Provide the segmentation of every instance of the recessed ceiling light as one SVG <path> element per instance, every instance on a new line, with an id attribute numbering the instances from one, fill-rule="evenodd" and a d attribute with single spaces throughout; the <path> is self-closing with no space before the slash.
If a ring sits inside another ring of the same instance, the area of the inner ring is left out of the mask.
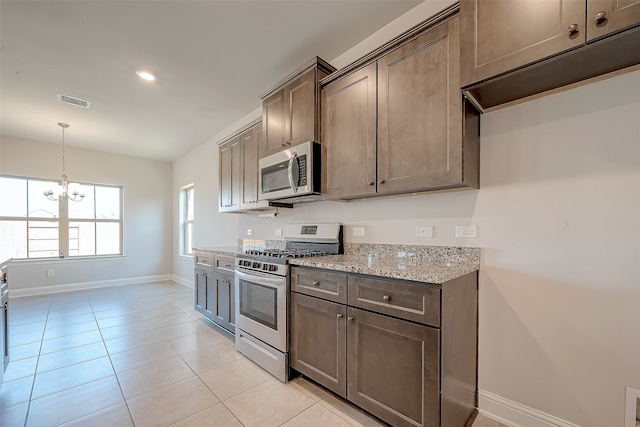
<path id="1" fill-rule="evenodd" d="M 143 79 L 149 81 L 153 81 L 157 79 L 156 75 L 152 72 L 145 70 L 138 70 L 137 69 L 136 74 Z"/>

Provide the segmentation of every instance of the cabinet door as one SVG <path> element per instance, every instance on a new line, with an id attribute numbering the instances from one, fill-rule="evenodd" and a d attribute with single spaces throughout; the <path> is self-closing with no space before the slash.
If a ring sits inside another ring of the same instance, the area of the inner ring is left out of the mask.
<path id="1" fill-rule="evenodd" d="M 315 107 L 316 103 L 316 69 L 311 69 L 292 82 L 285 86 L 285 106 L 286 110 L 285 115 L 285 143 L 287 147 L 292 146 L 308 141 L 316 141 L 315 128 L 316 111 Z"/>
<path id="2" fill-rule="evenodd" d="M 591 41 L 596 38 L 615 32 L 640 23 L 640 0 L 625 0 L 621 1 L 613 0 L 587 0 L 587 40 Z"/>
<path id="3" fill-rule="evenodd" d="M 507 1 L 483 0 L 462 0 L 461 5 L 462 28 L 461 33 L 463 50 L 462 55 L 462 87 L 500 74 L 583 44 L 586 40 L 584 24 L 586 8 L 586 1 L 572 0 L 553 0 L 547 1 L 529 0 Z M 572 32 L 568 29 L 574 24 L 578 27 L 576 32 Z"/>
<path id="4" fill-rule="evenodd" d="M 440 426 L 439 377 L 439 329 L 432 328 L 349 307 L 347 311 L 348 316 L 347 329 L 348 362 L 347 367 L 348 375 L 347 398 L 362 408 L 394 426 Z"/>
<path id="5" fill-rule="evenodd" d="M 459 17 L 443 23 L 412 41 L 386 55 L 378 61 L 378 181 L 377 190 L 379 194 L 391 194 L 460 186 L 462 182 L 462 111 L 459 78 Z"/>
<path id="6" fill-rule="evenodd" d="M 263 100 L 263 111 L 262 115 L 263 119 L 263 140 L 259 147 L 258 154 L 260 159 L 267 156 L 278 152 L 284 149 L 286 131 L 285 130 L 285 114 L 286 110 L 285 93 L 284 87 Z"/>
<path id="7" fill-rule="evenodd" d="M 204 313 L 206 308 L 206 303 L 207 281 L 206 270 L 199 268 L 195 268 L 195 273 L 194 278 L 195 284 L 194 289 L 195 287 L 195 310 L 199 312 Z"/>
<path id="8" fill-rule="evenodd" d="M 219 146 L 219 212 L 239 210 L 240 206 L 240 193 L 241 141 L 239 136 Z"/>
<path id="9" fill-rule="evenodd" d="M 214 274 L 216 285 L 216 305 L 214 309 L 214 313 L 215 317 L 214 321 L 227 329 L 229 326 L 230 317 L 232 310 L 230 298 L 230 289 L 232 285 L 232 277 L 225 274 L 216 273 Z"/>
<path id="10" fill-rule="evenodd" d="M 260 123 L 247 130 L 240 135 L 241 143 L 241 158 L 242 162 L 241 175 L 241 197 L 240 208 L 243 210 L 261 208 L 268 206 L 268 201 L 258 201 L 258 147 L 261 142 L 262 136 L 262 124 Z"/>
<path id="11" fill-rule="evenodd" d="M 291 296 L 291 367 L 341 396 L 346 398 L 346 306 L 293 292 Z"/>
<path id="12" fill-rule="evenodd" d="M 322 88 L 322 187 L 323 198 L 345 198 L 370 195 L 376 193 L 376 134 L 377 130 L 376 117 L 376 64 L 374 63 Z"/>
<path id="13" fill-rule="evenodd" d="M 215 312 L 217 304 L 217 296 L 216 283 L 213 272 L 207 271 L 205 275 L 206 290 L 205 295 L 205 309 L 203 313 L 205 317 L 213 321 L 215 318 Z"/>

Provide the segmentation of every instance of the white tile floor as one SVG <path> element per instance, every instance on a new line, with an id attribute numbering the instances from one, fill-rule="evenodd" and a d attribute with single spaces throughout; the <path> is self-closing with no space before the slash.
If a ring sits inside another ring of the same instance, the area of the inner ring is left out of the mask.
<path id="1" fill-rule="evenodd" d="M 10 299 L 10 341 L 11 361 L 0 392 L 0 423 L 1 427 L 92 426 L 118 427 L 135 426 L 287 426 L 379 426 L 383 423 L 302 378 L 282 384 L 236 351 L 230 337 L 204 320 L 201 314 L 194 311 L 192 290 L 172 282 L 151 283 Z M 474 427 L 502 427 L 498 422 L 479 416 Z"/>

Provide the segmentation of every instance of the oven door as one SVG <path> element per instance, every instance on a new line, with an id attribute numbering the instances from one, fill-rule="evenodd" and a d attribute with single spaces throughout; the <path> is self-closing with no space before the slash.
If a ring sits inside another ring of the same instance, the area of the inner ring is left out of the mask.
<path id="1" fill-rule="evenodd" d="M 287 336 L 288 278 L 236 268 L 235 272 L 236 300 L 236 327 L 269 345 L 285 353 L 287 352 Z"/>

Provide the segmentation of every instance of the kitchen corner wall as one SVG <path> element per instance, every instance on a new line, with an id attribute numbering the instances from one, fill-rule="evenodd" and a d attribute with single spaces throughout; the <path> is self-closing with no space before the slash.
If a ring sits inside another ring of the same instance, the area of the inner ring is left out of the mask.
<path id="1" fill-rule="evenodd" d="M 124 186 L 124 257 L 97 259 L 34 260 L 14 263 L 10 268 L 12 295 L 16 295 L 116 284 L 171 278 L 171 231 L 172 226 L 171 195 L 172 163 L 155 161 L 88 150 L 66 146 L 67 174 L 71 180 Z M 0 139 L 1 154 L 0 161 L 0 172 L 4 174 L 58 180 L 60 173 L 61 145 L 16 138 L 2 135 Z M 47 277 L 47 269 L 54 269 L 55 277 Z M 1 203 L 13 202 L 2 198 Z"/>

